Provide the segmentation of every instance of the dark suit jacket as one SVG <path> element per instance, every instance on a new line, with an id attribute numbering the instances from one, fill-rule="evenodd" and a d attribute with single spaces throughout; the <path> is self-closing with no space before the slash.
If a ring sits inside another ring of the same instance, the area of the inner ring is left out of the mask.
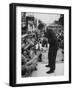
<path id="1" fill-rule="evenodd" d="M 46 31 L 45 36 L 48 40 L 48 44 L 49 42 L 50 46 L 57 47 L 58 49 L 58 43 L 56 35 L 54 31 L 50 29 L 47 29 L 47 33 Z"/>

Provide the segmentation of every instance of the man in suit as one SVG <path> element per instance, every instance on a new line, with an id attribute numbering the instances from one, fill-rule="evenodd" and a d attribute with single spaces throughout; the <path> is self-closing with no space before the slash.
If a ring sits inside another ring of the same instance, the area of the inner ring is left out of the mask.
<path id="1" fill-rule="evenodd" d="M 49 29 L 47 28 L 45 35 L 45 36 L 48 40 L 48 42 L 50 45 L 48 55 L 48 65 L 46 65 L 46 67 L 50 67 L 50 71 L 45 72 L 48 73 L 46 74 L 53 73 L 55 70 L 56 58 L 58 46 L 58 43 L 55 32 L 51 29 Z"/>

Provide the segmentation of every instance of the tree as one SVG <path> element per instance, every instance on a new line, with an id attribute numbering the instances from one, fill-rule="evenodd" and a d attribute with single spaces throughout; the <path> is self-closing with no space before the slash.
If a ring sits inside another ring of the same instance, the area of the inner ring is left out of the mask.
<path id="1" fill-rule="evenodd" d="M 62 13 L 60 16 L 59 23 L 60 25 L 64 26 L 64 15 Z"/>

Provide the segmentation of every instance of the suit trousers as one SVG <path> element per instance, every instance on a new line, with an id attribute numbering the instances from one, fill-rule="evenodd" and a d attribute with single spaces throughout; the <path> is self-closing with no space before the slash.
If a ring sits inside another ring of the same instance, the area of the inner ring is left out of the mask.
<path id="1" fill-rule="evenodd" d="M 57 47 L 55 46 L 51 46 L 50 44 L 48 55 L 48 65 L 49 65 L 51 70 L 55 70 L 56 59 L 57 51 Z"/>

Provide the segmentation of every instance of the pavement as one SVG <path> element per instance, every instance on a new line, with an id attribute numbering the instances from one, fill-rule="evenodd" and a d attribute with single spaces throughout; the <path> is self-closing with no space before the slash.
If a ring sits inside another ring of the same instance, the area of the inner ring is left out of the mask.
<path id="1" fill-rule="evenodd" d="M 47 56 L 48 58 L 47 54 L 49 54 L 47 52 L 42 54 L 42 62 L 38 62 L 37 67 L 37 71 L 33 71 L 31 75 L 31 77 L 35 77 L 48 76 L 59 76 L 64 75 L 64 62 L 60 61 L 63 59 L 61 58 L 65 58 L 64 57 L 61 52 L 61 50 L 60 48 L 57 52 L 56 63 L 56 68 L 54 73 L 49 74 L 45 73 L 51 69 L 47 67 L 44 66 L 47 65 L 48 61 Z"/>
<path id="2" fill-rule="evenodd" d="M 37 71 L 32 72 L 31 77 L 35 77 L 48 76 L 59 76 L 64 75 L 64 63 L 56 63 L 56 68 L 54 73 L 49 74 L 45 73 L 51 69 L 47 67 L 44 66 L 47 64 L 39 63 L 38 63 L 37 67 Z"/>

